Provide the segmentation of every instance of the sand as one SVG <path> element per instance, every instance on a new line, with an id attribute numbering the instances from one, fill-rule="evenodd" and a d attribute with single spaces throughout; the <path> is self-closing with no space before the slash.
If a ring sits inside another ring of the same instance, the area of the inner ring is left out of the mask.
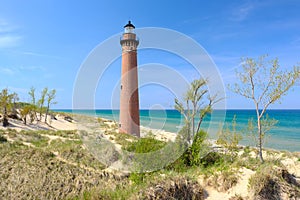
<path id="1" fill-rule="evenodd" d="M 14 129 L 18 131 L 25 130 L 75 130 L 78 128 L 77 127 L 76 123 L 72 123 L 64 119 L 64 116 L 60 115 L 56 115 L 56 119 L 58 120 L 51 119 L 49 115 L 48 118 L 47 123 L 44 122 L 45 119 L 43 114 L 41 121 L 39 121 L 35 120 L 33 123 L 29 123 L 29 119 L 27 119 L 27 124 L 25 125 L 23 121 L 14 119 L 9 119 L 9 121 L 10 125 L 7 127 L 0 126 L 0 129 L 8 129 L 6 128 Z"/>

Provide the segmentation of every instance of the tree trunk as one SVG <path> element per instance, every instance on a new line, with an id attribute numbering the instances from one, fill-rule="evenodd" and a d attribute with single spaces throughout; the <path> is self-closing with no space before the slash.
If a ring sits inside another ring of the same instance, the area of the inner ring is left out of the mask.
<path id="1" fill-rule="evenodd" d="M 49 105 L 48 105 L 46 110 L 45 117 L 45 123 L 47 123 L 47 117 L 49 110 Z"/>
<path id="2" fill-rule="evenodd" d="M 3 127 L 7 127 L 9 124 L 7 114 L 7 109 L 5 105 L 4 110 L 3 123 Z"/>
<path id="3" fill-rule="evenodd" d="M 262 136 L 263 138 L 262 134 L 261 125 L 260 117 L 258 117 L 257 122 L 258 128 L 258 132 L 259 136 L 258 134 L 259 144 L 258 143 L 259 147 L 259 157 L 261 162 L 263 163 L 264 161 L 262 153 L 262 138 L 263 140 Z"/>
<path id="4" fill-rule="evenodd" d="M 198 123 L 197 130 L 197 134 L 200 130 L 200 127 L 203 120 L 203 117 L 201 116 Z"/>
<path id="5" fill-rule="evenodd" d="M 42 117 L 42 113 L 41 109 L 43 108 L 40 108 L 39 116 L 39 120 L 37 121 L 41 121 Z"/>
<path id="6" fill-rule="evenodd" d="M 187 127 L 187 132 L 188 130 L 187 136 L 187 140 L 189 145 L 191 145 L 191 134 L 190 130 L 191 132 L 190 126 L 190 122 L 188 122 Z"/>
<path id="7" fill-rule="evenodd" d="M 191 140 L 195 139 L 194 138 L 195 132 L 195 117 L 193 114 L 192 121 L 192 135 Z"/>
<path id="8" fill-rule="evenodd" d="M 35 118 L 36 119 L 38 123 L 38 118 L 37 113 L 38 112 L 34 111 L 32 119 L 33 117 L 34 119 L 32 120 L 31 118 L 32 123 L 34 120 Z"/>

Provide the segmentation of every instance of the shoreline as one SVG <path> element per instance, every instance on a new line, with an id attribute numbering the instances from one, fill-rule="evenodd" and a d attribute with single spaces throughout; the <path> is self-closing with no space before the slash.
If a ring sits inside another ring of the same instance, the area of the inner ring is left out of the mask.
<path id="1" fill-rule="evenodd" d="M 61 111 L 57 112 L 53 110 L 56 114 L 57 119 L 56 120 L 48 118 L 50 122 L 49 124 L 45 124 L 42 118 L 41 122 L 35 121 L 30 124 L 24 125 L 22 121 L 18 120 L 10 119 L 11 125 L 6 128 L 15 129 L 18 131 L 25 130 L 25 131 L 36 130 L 78 130 L 78 122 L 75 120 L 77 116 L 87 118 L 94 120 L 98 120 L 100 118 L 103 122 L 116 124 L 119 123 L 114 120 L 107 118 L 99 116 L 91 116 L 87 114 L 81 114 L 70 112 L 63 112 Z M 149 127 L 144 126 L 140 126 L 141 132 L 141 136 L 143 137 L 150 133 L 152 133 L 158 140 L 167 141 L 169 140 L 174 141 L 178 133 L 168 131 L 161 129 L 156 129 Z M 285 149 L 279 149 L 267 147 L 263 147 L 264 151 L 281 152 L 300 153 L 300 151 L 292 151 Z M 215 148 L 220 148 L 221 145 L 217 144 L 217 139 L 211 138 L 207 138 L 208 143 L 209 143 Z M 245 148 L 248 146 L 251 148 L 256 149 L 257 147 L 250 145 L 238 144 L 238 148 Z M 65 119 L 66 115 L 68 116 L 72 115 L 72 122 Z M 7 129 L 2 126 L 0 126 L 0 129 Z"/>
<path id="2" fill-rule="evenodd" d="M 300 120 L 300 110 L 280 110 L 278 114 L 277 110 L 270 110 L 269 117 L 277 119 L 279 121 L 277 125 L 271 129 L 272 130 L 266 134 L 271 135 L 264 146 L 267 148 L 279 150 L 285 150 L 293 152 L 300 152 L 300 129 L 298 121 Z M 147 128 L 155 129 L 156 127 L 167 132 L 178 133 L 178 126 L 183 124 L 182 123 L 179 112 L 173 109 L 168 109 L 167 111 L 155 110 L 144 110 L 146 109 L 140 111 L 141 125 Z M 237 110 L 237 112 L 228 110 L 224 119 L 224 124 L 231 126 L 233 116 L 236 115 L 237 125 L 237 131 L 241 132 L 243 136 L 243 140 L 239 142 L 246 146 L 255 146 L 249 134 L 247 135 L 248 119 L 254 117 L 249 111 L 245 109 Z M 104 118 L 118 121 L 118 110 L 102 109 L 104 110 L 86 110 L 82 109 L 74 110 L 69 109 L 61 110 L 56 109 L 53 111 L 65 111 L 65 113 L 75 113 L 79 110 L 79 114 Z M 217 133 L 220 127 L 217 120 L 223 120 L 223 119 L 219 119 L 218 110 L 216 109 L 216 114 L 213 121 L 208 118 L 202 122 L 202 129 L 208 130 L 209 126 L 215 130 L 209 136 L 210 139 L 217 139 Z"/>

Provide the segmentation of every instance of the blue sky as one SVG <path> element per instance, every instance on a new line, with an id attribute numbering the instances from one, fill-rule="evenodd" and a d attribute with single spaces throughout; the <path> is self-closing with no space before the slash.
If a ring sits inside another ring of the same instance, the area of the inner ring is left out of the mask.
<path id="1" fill-rule="evenodd" d="M 269 54 L 271 58 L 278 57 L 281 65 L 285 68 L 289 69 L 300 62 L 300 2 L 296 0 L 236 1 L 201 1 L 197 0 L 181 1 L 160 0 L 146 1 L 131 0 L 125 1 L 87 1 L 29 0 L 25 1 L 17 0 L 0 1 L 0 86 L 18 93 L 22 101 L 28 101 L 28 90 L 33 86 L 38 92 L 45 87 L 57 89 L 57 108 L 72 108 L 72 97 L 74 82 L 81 65 L 92 50 L 99 44 L 115 34 L 121 34 L 124 26 L 130 18 L 137 28 L 148 27 L 161 27 L 175 30 L 187 35 L 202 45 L 215 62 L 225 85 L 235 82 L 234 69 L 239 67 L 241 57 L 257 57 L 263 54 Z M 111 91 L 115 86 L 120 75 L 120 66 L 121 60 L 117 59 L 111 65 L 106 74 L 100 82 L 96 94 L 96 108 L 111 108 Z M 189 67 L 183 67 L 186 63 L 165 52 L 146 50 L 139 53 L 138 63 L 142 65 L 153 62 L 160 63 L 173 67 L 189 79 L 197 78 L 192 72 L 188 71 Z M 140 102 L 141 108 L 150 108 L 156 105 L 166 108 L 173 108 L 173 96 L 157 85 L 142 87 L 140 91 Z M 281 104 L 276 104 L 271 108 L 295 108 L 300 109 L 300 83 L 283 99 Z M 252 103 L 245 99 L 227 91 L 227 108 L 253 108 Z"/>

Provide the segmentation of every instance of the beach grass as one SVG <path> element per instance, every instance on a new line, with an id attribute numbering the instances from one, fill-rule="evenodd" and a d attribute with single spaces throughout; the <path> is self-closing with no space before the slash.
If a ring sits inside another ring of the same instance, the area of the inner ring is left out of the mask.
<path id="1" fill-rule="evenodd" d="M 106 166 L 98 160 L 85 148 L 85 144 L 82 140 L 82 132 L 69 130 L 65 131 L 43 130 L 30 131 L 8 129 L 0 131 L 0 154 L 2 158 L 0 167 L 1 191 L 2 197 L 10 197 L 9 192 L 16 197 L 26 195 L 30 198 L 91 199 L 149 199 L 151 195 L 163 198 L 168 194 L 172 194 L 175 199 L 176 195 L 193 195 L 200 198 L 204 198 L 206 187 L 212 188 L 220 194 L 227 193 L 231 195 L 232 199 L 251 199 L 251 194 L 257 198 L 263 196 L 265 190 L 272 192 L 272 196 L 287 194 L 291 196 L 299 195 L 298 182 L 291 182 L 292 176 L 286 171 L 286 166 L 282 164 L 282 160 L 288 159 L 300 162 L 299 154 L 272 150 L 265 150 L 266 160 L 263 166 L 256 157 L 256 149 L 248 146 L 235 149 L 235 153 L 227 153 L 221 148 L 217 151 L 213 151 L 202 157 L 195 157 L 200 150 L 198 146 L 192 148 L 174 162 L 163 168 L 152 172 L 133 173 L 120 177 L 104 172 Z M 164 147 L 169 143 L 156 139 L 151 133 L 140 139 L 127 134 L 120 134 L 107 124 L 103 133 L 110 140 L 121 146 L 122 149 L 130 152 L 141 153 L 154 152 Z M 244 175 L 245 169 L 253 173 L 245 186 L 249 191 L 246 195 L 239 193 L 233 193 Z M 276 191 L 269 188 L 273 180 Z M 15 191 L 6 190 L 7 185 Z M 269 172 L 269 177 L 264 176 Z M 277 188 L 276 183 L 281 189 Z"/>

